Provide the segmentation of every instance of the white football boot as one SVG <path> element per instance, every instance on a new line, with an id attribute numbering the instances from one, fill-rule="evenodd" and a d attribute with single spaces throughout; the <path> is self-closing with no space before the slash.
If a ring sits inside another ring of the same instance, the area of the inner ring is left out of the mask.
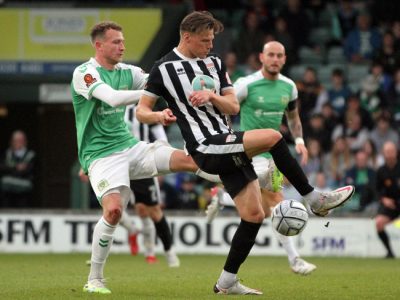
<path id="1" fill-rule="evenodd" d="M 312 273 L 317 267 L 313 264 L 309 263 L 303 259 L 299 257 L 296 257 L 293 261 L 289 261 L 290 267 L 293 272 L 297 274 L 304 275 L 308 275 Z"/>
<path id="2" fill-rule="evenodd" d="M 89 293 L 107 294 L 111 294 L 111 292 L 105 285 L 105 279 L 94 279 L 88 281 L 83 288 L 83 291 Z"/>
<path id="3" fill-rule="evenodd" d="M 353 195 L 355 190 L 354 186 L 349 185 L 349 186 L 342 187 L 333 191 L 327 192 L 320 192 L 314 193 L 316 197 L 309 199 L 305 199 L 309 205 L 313 213 L 318 216 L 323 217 L 327 215 L 329 211 L 339 206 L 343 205 L 346 201 L 350 200 Z"/>
<path id="4" fill-rule="evenodd" d="M 243 285 L 239 282 L 239 279 L 237 279 L 234 284 L 230 287 L 226 289 L 218 287 L 217 283 L 216 285 L 215 283 L 214 289 L 214 293 L 218 294 L 229 295 L 260 295 L 264 294 L 261 291 L 247 287 Z"/>

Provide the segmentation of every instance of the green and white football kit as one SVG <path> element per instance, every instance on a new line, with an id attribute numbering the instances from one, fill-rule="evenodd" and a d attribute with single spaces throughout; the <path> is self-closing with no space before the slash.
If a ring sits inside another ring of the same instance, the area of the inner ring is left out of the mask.
<path id="1" fill-rule="evenodd" d="M 277 80 L 269 80 L 265 78 L 260 70 L 250 75 L 239 79 L 234 83 L 235 92 L 240 103 L 241 108 L 240 121 L 240 129 L 243 131 L 258 129 L 270 128 L 279 131 L 285 111 L 289 108 L 291 104 L 294 104 L 298 96 L 298 92 L 295 84 L 292 80 L 281 74 L 280 73 Z M 265 174 L 272 163 L 272 157 L 270 153 L 266 152 L 257 156 L 253 157 L 253 165 L 259 179 L 261 187 L 265 187 L 267 183 L 264 176 L 259 176 Z"/>
<path id="2" fill-rule="evenodd" d="M 110 94 L 110 98 L 115 97 L 117 105 L 95 97 L 100 89 L 104 93 L 110 92 L 104 87 L 111 87 L 111 91 L 130 90 L 142 90 L 146 82 L 147 76 L 140 68 L 119 62 L 113 70 L 108 70 L 100 66 L 92 57 L 89 61 L 77 67 L 74 72 L 71 86 L 76 122 L 79 160 L 83 170 L 89 174 L 91 184 L 99 201 L 109 191 L 123 186 L 121 195 L 127 205 L 130 179 L 139 179 L 152 177 L 161 174 L 170 173 L 169 166 L 169 158 L 175 149 L 164 142 L 158 142 L 151 144 L 139 141 L 132 136 L 124 120 L 125 112 L 124 100 L 118 101 L 119 94 Z M 137 96 L 138 101 L 141 92 Z"/>

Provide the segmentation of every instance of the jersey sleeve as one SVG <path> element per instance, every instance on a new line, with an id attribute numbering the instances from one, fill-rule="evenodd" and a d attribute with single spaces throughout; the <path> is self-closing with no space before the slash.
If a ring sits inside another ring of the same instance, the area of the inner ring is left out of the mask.
<path id="1" fill-rule="evenodd" d="M 298 97 L 298 90 L 295 83 L 292 81 L 291 80 L 292 90 L 290 101 L 295 101 Z"/>
<path id="2" fill-rule="evenodd" d="M 157 98 L 161 96 L 163 96 L 163 92 L 164 88 L 162 76 L 159 68 L 158 65 L 154 65 L 152 69 L 149 74 L 147 82 L 144 89 L 144 94 L 145 94 L 151 97 Z"/>
<path id="3" fill-rule="evenodd" d="M 132 89 L 135 90 L 139 90 L 144 89 L 145 86 L 147 82 L 148 77 L 148 73 L 147 75 L 141 68 L 131 65 L 130 68 L 132 73 L 133 83 Z"/>
<path id="4" fill-rule="evenodd" d="M 90 65 L 84 65 L 76 68 L 74 72 L 72 81 L 73 87 L 77 94 L 81 95 L 88 100 L 90 100 L 93 92 L 95 88 L 102 84 L 105 84 L 101 79 L 100 75 L 94 67 Z"/>
<path id="5" fill-rule="evenodd" d="M 220 65 L 219 75 L 220 83 L 220 87 L 222 92 L 225 89 L 232 88 L 233 86 L 228 73 L 226 69 L 226 67 L 223 61 L 219 59 Z"/>
<path id="6" fill-rule="evenodd" d="M 240 104 L 248 95 L 247 80 L 245 78 L 240 78 L 235 82 L 234 87 L 235 89 L 235 93 Z"/>

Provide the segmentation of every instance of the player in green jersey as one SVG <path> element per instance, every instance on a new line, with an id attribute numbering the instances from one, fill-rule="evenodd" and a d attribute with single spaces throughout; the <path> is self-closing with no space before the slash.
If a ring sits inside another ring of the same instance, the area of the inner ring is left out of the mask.
<path id="1" fill-rule="evenodd" d="M 113 235 L 130 197 L 130 179 L 139 179 L 152 177 L 162 174 L 180 171 L 196 172 L 198 168 L 191 157 L 186 155 L 184 151 L 175 149 L 165 142 L 146 143 L 138 140 L 132 136 L 124 120 L 125 105 L 137 103 L 144 87 L 147 77 L 141 69 L 121 62 L 125 49 L 122 29 L 118 24 L 111 22 L 101 22 L 93 27 L 91 33 L 92 44 L 95 49 L 95 57 L 75 69 L 71 85 L 77 132 L 78 156 L 84 172 L 88 173 L 92 187 L 103 209 L 103 215 L 94 228 L 92 245 L 91 268 L 87 284 L 82 288 L 86 292 L 106 294 L 112 293 L 105 285 L 103 269 L 113 241 Z M 172 114 L 169 108 L 157 113 L 160 121 L 170 119 Z"/>
<path id="2" fill-rule="evenodd" d="M 246 77 L 239 79 L 234 85 L 236 94 L 241 106 L 240 123 L 241 130 L 247 130 L 267 128 L 279 130 L 285 113 L 289 128 L 295 140 L 296 152 L 301 155 L 303 165 L 308 161 L 308 152 L 302 137 L 302 125 L 296 103 L 298 93 L 295 83 L 290 79 L 280 73 L 286 59 L 284 46 L 278 42 L 273 41 L 266 44 L 259 58 L 262 63 L 262 69 Z M 275 167 L 271 154 L 267 152 L 253 157 L 253 165 L 260 182 L 260 188 L 267 189 L 262 191 L 263 206 L 266 218 L 271 215 L 270 207 L 283 200 L 283 196 L 280 190 L 283 177 Z M 314 271 L 316 266 L 301 259 L 295 248 L 294 242 L 292 237 L 283 236 L 274 230 L 276 236 L 288 254 L 289 263 L 292 271 L 298 274 L 307 275 Z M 207 209 L 208 222 L 212 222 L 222 205 L 235 205 L 227 193 L 217 187 L 212 190 L 213 199 Z"/>

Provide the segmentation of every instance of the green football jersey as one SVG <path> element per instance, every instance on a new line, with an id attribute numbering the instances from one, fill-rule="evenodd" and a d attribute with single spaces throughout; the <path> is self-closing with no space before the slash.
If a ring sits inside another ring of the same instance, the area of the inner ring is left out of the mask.
<path id="1" fill-rule="evenodd" d="M 93 91 L 99 86 L 103 84 L 107 84 L 115 90 L 136 90 L 143 89 L 146 81 L 146 77 L 144 73 L 140 68 L 130 65 L 122 63 L 117 64 L 112 71 L 102 68 L 93 57 L 89 61 L 77 67 L 74 71 L 71 86 L 77 133 L 78 157 L 83 170 L 87 173 L 90 163 L 99 158 L 105 157 L 111 154 L 131 147 L 139 142 L 130 133 L 124 120 L 125 106 L 117 107 L 113 107 L 102 101 L 92 96 Z"/>
<path id="2" fill-rule="evenodd" d="M 295 83 L 290 79 L 280 74 L 277 80 L 269 80 L 264 78 L 261 70 L 240 79 L 234 84 L 236 94 L 241 106 L 240 113 L 240 129 L 246 131 L 256 129 L 271 128 L 279 131 L 285 111 L 290 101 L 295 101 L 298 96 L 298 92 Z M 263 156 L 270 158 L 272 156 L 266 152 Z"/>

